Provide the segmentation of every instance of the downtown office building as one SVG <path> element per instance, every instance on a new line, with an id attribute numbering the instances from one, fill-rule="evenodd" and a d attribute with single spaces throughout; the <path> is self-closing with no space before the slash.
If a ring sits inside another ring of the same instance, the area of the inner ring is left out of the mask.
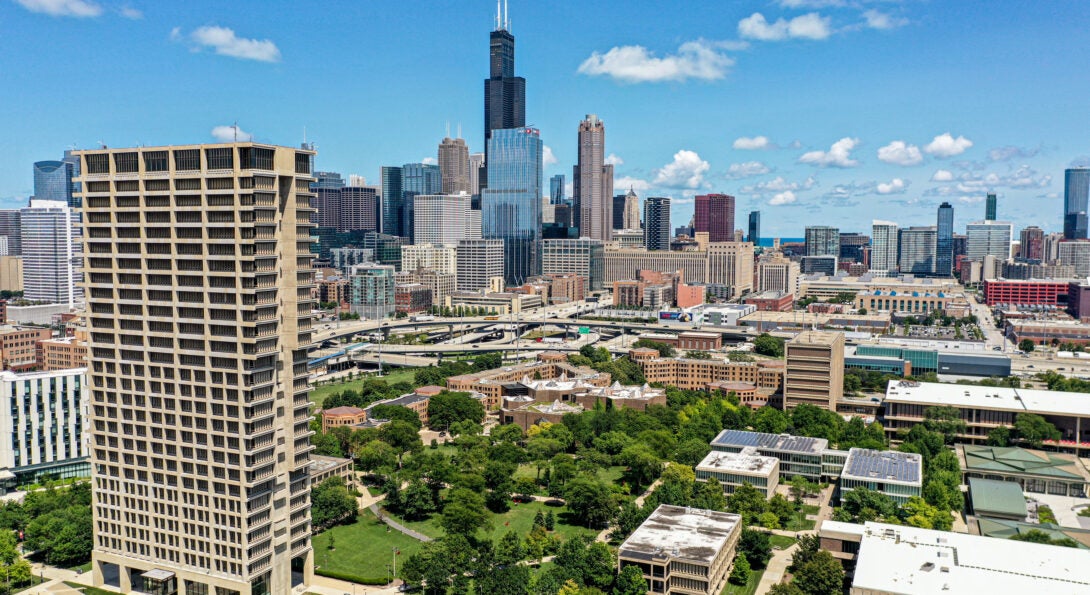
<path id="1" fill-rule="evenodd" d="M 94 528 L 93 579 L 96 586 L 116 575 L 121 592 L 173 593 L 207 595 L 256 595 L 289 593 L 295 583 L 308 582 L 313 571 L 310 517 L 310 428 L 307 350 L 312 341 L 311 184 L 312 151 L 247 142 L 221 144 L 81 151 L 89 331 L 90 434 Z"/>

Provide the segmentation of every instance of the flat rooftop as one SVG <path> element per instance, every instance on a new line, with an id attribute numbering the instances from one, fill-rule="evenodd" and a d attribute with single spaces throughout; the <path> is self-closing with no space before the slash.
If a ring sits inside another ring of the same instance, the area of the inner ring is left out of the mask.
<path id="1" fill-rule="evenodd" d="M 1069 416 L 1090 416 L 1090 397 L 1084 393 L 952 384 L 929 383 L 899 380 L 891 380 L 887 387 L 885 403 L 900 402 L 929 405 L 987 409 Z"/>
<path id="2" fill-rule="evenodd" d="M 680 559 L 709 565 L 729 541 L 734 532 L 741 530 L 741 517 L 736 514 L 661 504 L 625 541 L 618 550 L 619 557 L 649 561 L 653 560 Z"/>
<path id="3" fill-rule="evenodd" d="M 798 437 L 787 434 L 772 434 L 729 429 L 723 431 L 712 441 L 712 445 L 747 447 L 755 447 L 762 450 L 767 450 L 817 455 L 828 449 L 828 440 L 822 438 Z"/>
<path id="4" fill-rule="evenodd" d="M 351 463 L 350 459 L 320 455 L 316 455 L 312 454 L 310 457 L 311 461 L 311 471 L 314 473 L 321 473 L 337 467 Z"/>
<path id="5" fill-rule="evenodd" d="M 1004 593 L 1045 593 L 1049 595 L 1084 594 L 1090 592 L 1090 558 L 1085 550 L 910 527 L 867 522 L 864 526 L 853 583 L 853 590 L 894 593 L 909 595 Z"/>
<path id="6" fill-rule="evenodd" d="M 980 445 L 958 445 L 957 449 L 962 469 L 968 471 L 1014 474 L 1026 476 L 1036 475 L 1076 482 L 1090 483 L 1090 472 L 1082 460 L 1072 454 L 1025 449 L 1017 447 L 1000 447 Z"/>
<path id="7" fill-rule="evenodd" d="M 711 451 L 696 467 L 697 469 L 726 472 L 738 472 L 746 474 L 761 476 L 770 476 L 774 471 L 779 460 L 774 457 L 758 455 L 755 448 L 748 447 L 737 453 L 731 453 L 719 451 Z"/>
<path id="8" fill-rule="evenodd" d="M 969 491 L 973 510 L 977 516 L 989 516 L 993 515 L 1012 516 L 1025 519 L 1028 513 L 1026 502 L 1021 488 L 1016 482 L 992 480 L 972 477 L 968 479 Z"/>
<path id="9" fill-rule="evenodd" d="M 841 477 L 853 479 L 868 480 L 876 479 L 885 482 L 894 482 L 919 486 L 922 482 L 922 458 L 921 454 L 892 451 L 881 451 L 859 448 L 850 448 Z"/>

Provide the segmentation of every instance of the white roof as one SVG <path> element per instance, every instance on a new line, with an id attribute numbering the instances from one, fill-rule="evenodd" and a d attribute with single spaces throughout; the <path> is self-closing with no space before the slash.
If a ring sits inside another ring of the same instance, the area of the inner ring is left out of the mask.
<path id="1" fill-rule="evenodd" d="M 741 517 L 737 514 L 661 504 L 625 541 L 618 550 L 619 557 L 648 560 L 673 558 L 706 563 L 711 563 L 736 531 L 741 531 Z"/>
<path id="2" fill-rule="evenodd" d="M 696 466 L 697 470 L 733 472 L 749 475 L 767 477 L 775 473 L 778 459 L 774 457 L 759 455 L 754 447 L 746 447 L 741 452 L 733 453 L 718 451 L 712 451 Z"/>
<path id="3" fill-rule="evenodd" d="M 1090 554 L 1087 550 L 869 522 L 864 527 L 853 583 L 853 591 L 896 593 L 905 595 L 947 593 L 955 594 L 1010 593 L 1084 594 L 1090 592 Z"/>
<path id="4" fill-rule="evenodd" d="M 891 380 L 887 387 L 885 402 L 900 402 L 929 405 L 992 409 L 1053 415 L 1078 416 L 1090 416 L 1090 395 L 1083 393 L 1014 388 L 988 387 L 968 385 Z"/>

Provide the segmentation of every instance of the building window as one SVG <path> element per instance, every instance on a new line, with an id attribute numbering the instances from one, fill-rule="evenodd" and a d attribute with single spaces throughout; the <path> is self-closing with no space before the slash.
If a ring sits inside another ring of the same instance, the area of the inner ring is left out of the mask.
<path id="1" fill-rule="evenodd" d="M 91 154 L 85 156 L 86 169 L 89 174 L 110 174 L 109 160 L 109 156 L 106 154 Z"/>
<path id="2" fill-rule="evenodd" d="M 311 155 L 304 153 L 296 153 L 295 160 L 295 167 L 296 173 L 305 174 L 311 174 Z"/>
<path id="3" fill-rule="evenodd" d="M 148 151 L 143 154 L 146 172 L 166 172 L 169 168 L 167 151 Z"/>
<path id="4" fill-rule="evenodd" d="M 199 150 L 195 149 L 189 149 L 187 150 L 178 150 L 174 151 L 175 171 L 196 171 L 201 169 Z"/>
<path id="5" fill-rule="evenodd" d="M 233 150 L 229 148 L 211 148 L 205 150 L 206 154 L 207 168 L 210 170 L 226 170 L 234 168 Z"/>
<path id="6" fill-rule="evenodd" d="M 118 153 L 114 154 L 115 168 L 117 173 L 139 173 L 139 166 L 136 152 L 128 152 L 126 153 Z"/>

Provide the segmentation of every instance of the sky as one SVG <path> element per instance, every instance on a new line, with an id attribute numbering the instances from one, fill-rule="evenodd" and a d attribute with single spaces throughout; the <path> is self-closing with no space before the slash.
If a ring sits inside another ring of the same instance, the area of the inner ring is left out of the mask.
<path id="1" fill-rule="evenodd" d="M 546 147 L 545 189 L 552 174 L 572 175 L 579 120 L 595 112 L 606 124 L 606 151 L 615 167 L 615 191 L 674 198 L 673 226 L 689 221 L 693 195 L 716 191 L 737 196 L 737 227 L 751 210 L 762 211 L 762 237 L 800 237 L 805 225 L 826 224 L 869 234 L 872 219 L 892 220 L 902 225 L 934 225 L 937 205 L 948 200 L 955 207 L 955 230 L 983 217 L 985 193 L 999 195 L 999 219 L 1061 231 L 1064 168 L 1090 164 L 1090 4 L 1084 1 L 770 0 L 760 2 L 509 0 L 510 31 L 516 36 L 516 74 L 527 79 L 527 123 L 540 129 Z M 445 130 L 461 130 L 472 151 L 483 151 L 483 79 L 488 75 L 488 33 L 495 27 L 495 4 L 489 0 L 300 2 L 99 0 L 0 0 L 0 208 L 19 207 L 32 192 L 32 162 L 59 158 L 65 149 L 199 143 L 233 139 L 236 121 L 241 136 L 288 146 L 310 140 L 318 146 L 317 169 L 364 176 L 377 184 L 379 167 L 433 159 Z"/>

